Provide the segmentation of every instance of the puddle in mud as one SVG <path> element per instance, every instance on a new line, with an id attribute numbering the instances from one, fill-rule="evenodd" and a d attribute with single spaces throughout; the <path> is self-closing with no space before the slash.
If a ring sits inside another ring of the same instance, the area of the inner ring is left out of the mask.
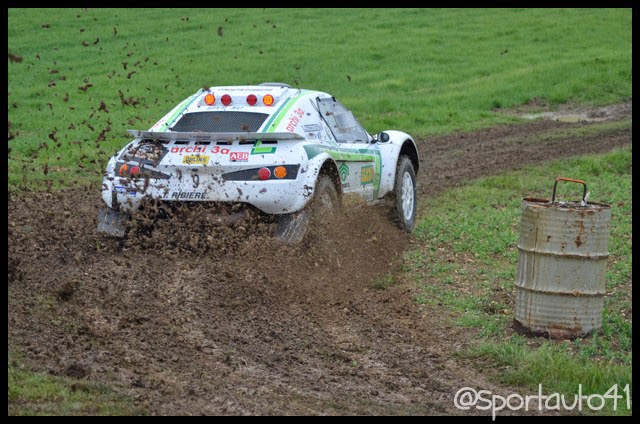
<path id="1" fill-rule="evenodd" d="M 597 122 L 604 121 L 611 118 L 607 116 L 594 116 L 596 117 L 588 116 L 591 114 L 585 113 L 572 113 L 550 112 L 543 112 L 541 113 L 533 113 L 522 115 L 520 116 L 524 118 L 533 120 L 536 119 L 544 119 L 557 121 L 562 122 L 568 122 L 572 123 L 577 122 Z"/>
<path id="2" fill-rule="evenodd" d="M 632 103 L 631 101 L 600 107 L 583 107 L 572 105 L 564 105 L 560 106 L 560 110 L 554 111 L 540 111 L 532 110 L 532 108 L 549 107 L 545 104 L 538 101 L 517 108 L 506 113 L 526 119 L 533 120 L 548 120 L 560 122 L 574 123 L 583 122 L 600 122 L 608 120 L 623 119 L 632 115 Z"/>

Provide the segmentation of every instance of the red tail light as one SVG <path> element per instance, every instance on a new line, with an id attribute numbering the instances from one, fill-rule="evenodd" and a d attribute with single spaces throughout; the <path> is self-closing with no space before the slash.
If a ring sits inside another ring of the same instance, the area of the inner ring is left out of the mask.
<path id="1" fill-rule="evenodd" d="M 231 96 L 227 94 L 226 94 L 221 97 L 221 101 L 224 106 L 227 106 L 231 104 L 232 100 Z"/>
<path id="2" fill-rule="evenodd" d="M 262 180 L 268 180 L 271 174 L 270 170 L 268 168 L 264 167 L 265 168 L 260 168 L 258 171 L 258 177 Z"/>
<path id="3" fill-rule="evenodd" d="M 249 94 L 246 99 L 247 104 L 251 105 L 249 106 L 254 106 L 257 102 L 257 97 L 253 94 Z"/>

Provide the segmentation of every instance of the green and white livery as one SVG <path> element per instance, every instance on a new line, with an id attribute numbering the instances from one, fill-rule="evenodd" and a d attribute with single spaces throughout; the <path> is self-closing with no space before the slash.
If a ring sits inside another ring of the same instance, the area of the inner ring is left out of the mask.
<path id="1" fill-rule="evenodd" d="M 279 83 L 265 83 L 253 86 L 225 86 L 202 89 L 179 104 L 147 131 L 129 130 L 134 138 L 108 161 L 102 187 L 102 197 L 106 205 L 99 213 L 98 230 L 116 236 L 124 236 L 129 215 L 138 209 L 145 197 L 164 202 L 215 202 L 241 205 L 278 218 L 277 236 L 284 241 L 295 242 L 302 240 L 306 231 L 309 212 L 312 208 L 339 206 L 342 193 L 357 193 L 369 202 L 391 197 L 399 226 L 407 231 L 412 231 L 417 206 L 415 176 L 419 168 L 419 158 L 414 139 L 406 133 L 390 130 L 371 135 L 362 126 L 350 111 L 331 95 L 318 91 L 295 88 Z"/>

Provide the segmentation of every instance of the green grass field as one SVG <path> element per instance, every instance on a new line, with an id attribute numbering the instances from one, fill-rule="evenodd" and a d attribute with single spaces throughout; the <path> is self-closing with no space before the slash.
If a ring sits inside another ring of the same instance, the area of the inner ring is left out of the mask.
<path id="1" fill-rule="evenodd" d="M 194 9 L 145 9 L 8 9 L 8 51 L 22 60 L 8 62 L 8 117 L 13 138 L 9 143 L 9 189 L 54 187 L 98 182 L 107 158 L 129 140 L 126 129 L 147 129 L 176 104 L 203 86 L 243 84 L 278 81 L 331 93 L 351 108 L 372 134 L 385 129 L 400 129 L 417 137 L 490 126 L 518 120 L 499 111 L 537 99 L 550 104 L 569 102 L 604 104 L 630 99 L 632 79 L 631 9 Z"/>

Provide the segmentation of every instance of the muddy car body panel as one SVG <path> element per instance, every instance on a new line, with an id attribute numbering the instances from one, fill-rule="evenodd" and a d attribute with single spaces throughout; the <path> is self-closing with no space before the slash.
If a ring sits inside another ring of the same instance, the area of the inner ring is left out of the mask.
<path id="1" fill-rule="evenodd" d="M 419 162 L 414 141 L 408 134 L 398 131 L 386 131 L 383 137 L 372 137 L 359 123 L 350 111 L 329 94 L 318 91 L 292 88 L 284 84 L 267 83 L 262 85 L 213 87 L 202 89 L 179 104 L 147 131 L 129 130 L 134 139 L 112 157 L 107 165 L 102 187 L 102 198 L 108 208 L 125 213 L 135 211 L 146 197 L 164 201 L 247 203 L 267 214 L 290 214 L 303 210 L 313 196 L 318 177 L 330 164 L 336 175 L 334 179 L 340 193 L 354 192 L 371 201 L 381 198 L 394 189 L 396 167 L 401 151 L 410 152 L 417 172 Z"/>

